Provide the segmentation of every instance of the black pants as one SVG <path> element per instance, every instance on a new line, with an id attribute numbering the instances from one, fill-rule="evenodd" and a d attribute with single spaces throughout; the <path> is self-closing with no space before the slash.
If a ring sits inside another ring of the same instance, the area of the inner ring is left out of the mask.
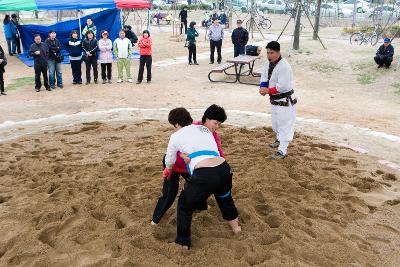
<path id="1" fill-rule="evenodd" d="M 154 210 L 153 215 L 152 221 L 158 224 L 163 216 L 167 211 L 173 204 L 176 198 L 179 188 L 179 179 L 181 175 L 186 181 L 189 177 L 189 173 L 182 173 L 172 172 L 170 180 L 164 180 L 163 184 L 162 195 L 159 199 Z M 208 207 L 206 199 L 204 202 L 199 205 L 198 210 L 207 210 Z M 165 155 L 163 161 L 163 170 L 165 167 Z"/>
<path id="2" fill-rule="evenodd" d="M 222 46 L 222 40 L 218 41 L 216 41 L 210 40 L 210 51 L 211 49 L 210 58 L 210 62 L 213 63 L 214 63 L 214 59 L 215 47 L 217 50 L 217 55 L 218 53 L 217 61 L 219 64 L 222 60 L 221 50 Z"/>
<path id="3" fill-rule="evenodd" d="M 196 44 L 189 44 L 188 48 L 189 52 L 189 63 L 193 62 L 192 61 L 192 57 L 195 64 L 197 62 L 196 55 Z"/>
<path id="4" fill-rule="evenodd" d="M 187 34 L 187 20 L 185 21 L 181 21 L 180 34 L 181 34 L 184 32 L 182 31 L 184 27 L 185 31 L 185 34 Z"/>
<path id="5" fill-rule="evenodd" d="M 236 208 L 230 192 L 232 187 L 232 173 L 230 167 L 226 161 L 219 166 L 206 168 L 201 168 L 194 170 L 193 174 L 185 184 L 184 189 L 181 193 L 178 201 L 177 222 L 177 236 L 175 242 L 180 245 L 189 246 L 191 245 L 191 227 L 192 215 L 196 208 L 207 200 L 209 196 L 213 194 L 221 211 L 223 218 L 228 221 L 236 219 L 238 216 L 238 212 Z"/>
<path id="6" fill-rule="evenodd" d="M 101 63 L 101 71 L 102 79 L 105 80 L 107 80 L 105 79 L 111 80 L 112 76 L 112 63 Z"/>
<path id="7" fill-rule="evenodd" d="M 146 64 L 147 76 L 147 81 L 151 81 L 152 77 L 151 71 L 152 63 L 152 56 L 150 55 L 141 55 L 140 57 L 140 61 L 138 77 L 138 81 L 140 81 L 140 83 L 143 79 L 144 69 Z"/>
<path id="8" fill-rule="evenodd" d="M 91 80 L 91 68 L 93 68 L 93 70 L 94 80 L 97 81 L 98 77 L 98 72 L 97 57 L 95 56 L 91 56 L 93 57 L 88 57 L 88 58 L 85 63 L 86 63 L 86 79 L 89 83 Z"/>
<path id="9" fill-rule="evenodd" d="M 236 57 L 240 55 L 244 55 L 245 53 L 245 46 L 243 45 L 234 45 L 234 57 Z"/>
<path id="10" fill-rule="evenodd" d="M 73 82 L 78 83 L 82 82 L 82 61 L 80 60 L 70 60 L 71 68 L 72 70 Z"/>
<path id="11" fill-rule="evenodd" d="M 17 53 L 20 54 L 22 53 L 21 48 L 21 38 L 19 37 L 17 38 L 16 39 L 16 45 Z"/>
<path id="12" fill-rule="evenodd" d="M 380 66 L 386 65 L 384 66 L 389 67 L 391 64 L 393 60 L 393 58 L 391 57 L 389 57 L 385 55 L 376 55 L 374 58 L 375 62 Z"/>
<path id="13" fill-rule="evenodd" d="M 4 92 L 4 73 L 1 69 L 0 72 L 0 93 Z"/>
<path id="14" fill-rule="evenodd" d="M 46 89 L 48 89 L 50 88 L 49 84 L 48 73 L 48 66 L 46 65 L 34 65 L 35 75 L 35 89 L 40 89 L 42 85 L 41 80 L 41 75 L 43 75 L 44 85 Z"/>

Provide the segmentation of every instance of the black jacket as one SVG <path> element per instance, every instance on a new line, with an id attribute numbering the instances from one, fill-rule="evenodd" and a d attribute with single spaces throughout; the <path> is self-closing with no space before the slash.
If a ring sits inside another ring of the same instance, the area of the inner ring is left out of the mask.
<path id="1" fill-rule="evenodd" d="M 381 45 L 378 50 L 376 54 L 377 55 L 384 55 L 388 57 L 393 58 L 394 52 L 394 48 L 390 43 L 389 46 L 385 49 L 384 45 Z"/>
<path id="2" fill-rule="evenodd" d="M 181 10 L 179 14 L 179 17 L 182 22 L 188 21 L 187 20 L 188 14 L 186 10 Z"/>
<path id="3" fill-rule="evenodd" d="M 97 57 L 98 43 L 99 42 L 95 39 L 90 40 L 86 38 L 83 42 L 82 45 L 82 47 L 85 53 L 88 52 L 89 52 L 93 55 L 90 57 Z"/>
<path id="4" fill-rule="evenodd" d="M 5 65 L 7 65 L 7 60 L 6 56 L 2 47 L 0 45 L 0 59 L 3 59 L 3 61 L 0 65 L 0 72 L 4 73 L 5 71 Z"/>
<path id="5" fill-rule="evenodd" d="M 34 43 L 30 46 L 29 51 L 29 55 L 33 57 L 34 59 L 34 64 L 38 66 L 47 66 L 48 64 L 48 58 L 49 50 L 48 45 L 42 42 L 39 44 Z M 40 54 L 38 55 L 35 54 L 36 51 L 40 51 Z"/>
<path id="6" fill-rule="evenodd" d="M 133 47 L 138 41 L 138 38 L 136 34 L 131 30 L 127 30 L 126 32 L 125 30 L 125 34 L 126 38 L 128 38 L 131 42 Z"/>
<path id="7" fill-rule="evenodd" d="M 49 59 L 52 60 L 56 60 L 57 56 L 60 56 L 61 54 L 61 45 L 58 39 L 51 40 L 49 37 L 45 42 L 49 49 Z"/>
<path id="8" fill-rule="evenodd" d="M 249 36 L 248 32 L 245 28 L 241 27 L 233 30 L 231 38 L 234 45 L 239 45 L 244 46 L 247 44 Z"/>

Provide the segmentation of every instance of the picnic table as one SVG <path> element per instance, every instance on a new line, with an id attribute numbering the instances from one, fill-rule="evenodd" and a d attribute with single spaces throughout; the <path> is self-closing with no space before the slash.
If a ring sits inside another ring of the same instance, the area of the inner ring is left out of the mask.
<path id="1" fill-rule="evenodd" d="M 237 82 L 242 84 L 257 85 L 259 84 L 259 81 L 254 82 L 250 82 L 242 81 L 242 77 L 252 77 L 259 78 L 261 75 L 261 71 L 255 71 L 254 69 L 255 61 L 262 57 L 260 56 L 241 55 L 234 58 L 226 61 L 227 63 L 218 66 L 212 69 L 209 74 L 208 77 L 211 82 L 216 82 L 235 83 Z M 216 73 L 223 73 L 229 76 L 234 76 L 234 80 L 216 80 L 212 79 L 211 75 Z M 230 73 L 226 70 L 234 68 L 235 73 Z"/>

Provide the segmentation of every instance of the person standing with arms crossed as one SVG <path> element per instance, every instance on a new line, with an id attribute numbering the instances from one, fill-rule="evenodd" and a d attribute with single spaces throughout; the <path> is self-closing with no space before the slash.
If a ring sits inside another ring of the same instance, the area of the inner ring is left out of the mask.
<path id="1" fill-rule="evenodd" d="M 152 66 L 152 40 L 150 36 L 150 32 L 148 30 L 144 30 L 141 38 L 138 43 L 138 46 L 140 50 L 140 63 L 138 76 L 137 83 L 138 84 L 142 83 L 144 71 L 145 66 L 146 66 L 147 72 L 147 83 L 150 83 L 152 78 L 151 70 Z"/>
<path id="2" fill-rule="evenodd" d="M 241 20 L 237 20 L 237 28 L 233 30 L 231 37 L 233 45 L 234 45 L 234 57 L 245 54 L 245 47 L 248 41 L 249 37 L 248 31 L 244 28 L 242 26 L 242 22 Z"/>
<path id="3" fill-rule="evenodd" d="M 222 49 L 222 45 L 224 34 L 224 29 L 222 25 L 220 24 L 218 19 L 214 19 L 216 20 L 213 20 L 213 24 L 209 27 L 208 32 L 209 30 L 208 34 L 210 41 L 210 64 L 214 64 L 214 59 L 215 47 L 217 50 L 217 63 L 220 64 L 222 60 L 221 49 Z"/>
<path id="4" fill-rule="evenodd" d="M 185 29 L 185 34 L 187 34 L 187 23 L 188 13 L 186 8 L 185 7 L 180 11 L 179 16 L 181 22 L 180 33 L 181 35 L 183 32 L 183 26 Z"/>
<path id="5" fill-rule="evenodd" d="M 271 121 L 272 119 L 272 128 L 277 137 L 276 141 L 269 146 L 272 148 L 278 148 L 278 150 L 271 158 L 272 160 L 276 160 L 285 158 L 287 154 L 287 149 L 294 136 L 294 132 L 296 117 L 296 111 L 295 104 L 298 102 L 294 95 L 293 84 L 293 75 L 291 65 L 281 56 L 280 49 L 280 44 L 276 41 L 272 41 L 266 45 L 268 61 L 264 66 L 261 76 L 259 93 L 263 96 L 269 95 L 272 108 Z"/>

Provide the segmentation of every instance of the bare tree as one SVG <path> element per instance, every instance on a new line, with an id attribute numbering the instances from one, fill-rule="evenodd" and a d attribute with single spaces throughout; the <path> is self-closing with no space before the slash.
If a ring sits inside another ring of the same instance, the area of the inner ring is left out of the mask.
<path id="1" fill-rule="evenodd" d="M 322 0 L 317 0 L 317 6 L 315 16 L 314 28 L 313 35 L 313 40 L 317 40 L 318 39 L 318 35 L 320 23 L 320 15 Z"/>
<path id="2" fill-rule="evenodd" d="M 301 0 L 298 0 L 297 3 L 296 9 L 295 26 L 293 44 L 293 48 L 294 50 L 298 50 L 300 47 L 300 40 L 301 22 L 301 12 L 302 14 Z"/>

